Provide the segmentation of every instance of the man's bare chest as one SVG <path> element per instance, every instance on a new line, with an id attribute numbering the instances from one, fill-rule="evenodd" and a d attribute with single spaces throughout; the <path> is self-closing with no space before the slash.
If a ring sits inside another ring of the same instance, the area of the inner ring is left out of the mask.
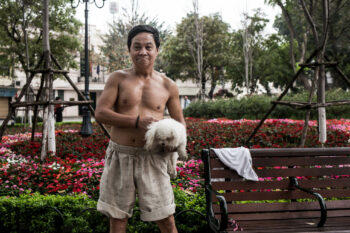
<path id="1" fill-rule="evenodd" d="M 130 109 L 137 107 L 143 107 L 152 110 L 159 111 L 164 109 L 169 97 L 169 92 L 164 86 L 157 84 L 150 84 L 146 85 L 134 84 L 132 83 L 127 85 L 121 85 L 118 91 L 118 95 L 116 103 L 118 108 L 125 109 L 125 110 Z"/>

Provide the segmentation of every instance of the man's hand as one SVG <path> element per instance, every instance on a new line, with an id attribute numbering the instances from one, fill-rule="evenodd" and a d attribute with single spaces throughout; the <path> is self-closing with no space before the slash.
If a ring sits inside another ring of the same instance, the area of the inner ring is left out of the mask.
<path id="1" fill-rule="evenodd" d="M 138 127 L 136 128 L 142 129 L 146 131 L 149 124 L 154 123 L 152 122 L 156 122 L 159 121 L 155 118 L 151 117 L 141 117 L 140 115 L 138 123 Z"/>

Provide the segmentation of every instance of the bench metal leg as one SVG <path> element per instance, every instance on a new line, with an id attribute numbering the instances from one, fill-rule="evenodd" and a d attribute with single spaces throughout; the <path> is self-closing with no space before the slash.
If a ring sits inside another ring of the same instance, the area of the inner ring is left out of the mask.
<path id="1" fill-rule="evenodd" d="M 320 194 L 307 189 L 303 188 L 299 186 L 298 181 L 295 177 L 290 177 L 291 184 L 296 188 L 307 193 L 314 195 L 318 200 L 321 210 L 321 218 L 318 224 L 318 227 L 322 227 L 326 221 L 327 219 L 327 211 L 325 202 L 323 198 Z"/>

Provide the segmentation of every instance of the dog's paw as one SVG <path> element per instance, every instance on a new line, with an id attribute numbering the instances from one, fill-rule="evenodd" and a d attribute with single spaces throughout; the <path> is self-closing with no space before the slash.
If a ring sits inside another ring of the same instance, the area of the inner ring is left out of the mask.
<path id="1" fill-rule="evenodd" d="M 175 170 L 175 173 L 169 173 L 170 178 L 172 179 L 176 179 L 177 177 L 177 173 Z"/>
<path id="2" fill-rule="evenodd" d="M 175 179 L 177 176 L 177 172 L 175 167 L 175 170 L 172 166 L 171 168 L 168 168 L 168 173 L 171 179 Z"/>
<path id="3" fill-rule="evenodd" d="M 182 161 L 186 161 L 188 159 L 187 152 L 185 151 L 179 150 L 178 152 L 179 158 L 178 159 Z"/>

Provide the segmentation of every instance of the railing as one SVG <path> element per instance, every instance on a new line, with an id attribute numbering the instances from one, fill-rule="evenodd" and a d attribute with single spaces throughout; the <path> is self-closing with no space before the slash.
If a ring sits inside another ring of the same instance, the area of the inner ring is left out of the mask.
<path id="1" fill-rule="evenodd" d="M 105 78 L 103 77 L 90 77 L 89 80 L 90 83 L 105 83 Z M 78 77 L 78 81 L 79 83 L 81 82 L 85 82 L 85 78 L 83 77 Z"/>

